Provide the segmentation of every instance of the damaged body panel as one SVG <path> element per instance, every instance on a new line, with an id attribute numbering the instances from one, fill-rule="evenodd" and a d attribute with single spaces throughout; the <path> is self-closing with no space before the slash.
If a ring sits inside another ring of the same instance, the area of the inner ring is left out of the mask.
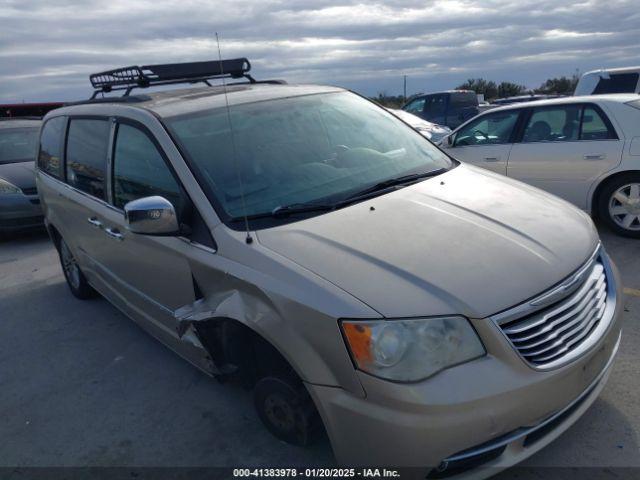
<path id="1" fill-rule="evenodd" d="M 363 395 L 362 388 L 353 371 L 349 357 L 345 352 L 337 320 L 342 312 L 353 318 L 380 318 L 379 314 L 332 284 L 256 243 L 251 252 L 243 252 L 243 264 L 218 254 L 214 256 L 203 253 L 189 259 L 194 279 L 204 297 L 175 311 L 176 333 L 181 338 L 191 328 L 202 335 L 201 325 L 232 321 L 242 324 L 271 344 L 293 367 L 303 381 L 318 384 L 340 386 L 357 395 Z M 227 363 L 222 352 L 209 351 L 214 363 L 221 373 L 232 373 L 237 366 Z M 236 244 L 238 235 L 234 233 L 229 237 L 217 235 L 221 245 Z M 264 271 L 249 267 L 253 259 L 261 263 Z M 233 246 L 228 251 L 233 254 Z"/>

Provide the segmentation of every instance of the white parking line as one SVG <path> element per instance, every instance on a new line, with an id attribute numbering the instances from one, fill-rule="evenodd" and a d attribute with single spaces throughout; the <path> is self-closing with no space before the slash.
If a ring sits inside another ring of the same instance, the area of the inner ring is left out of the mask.
<path id="1" fill-rule="evenodd" d="M 640 289 L 626 288 L 624 288 L 623 291 L 625 294 L 637 297 L 640 297 Z"/>

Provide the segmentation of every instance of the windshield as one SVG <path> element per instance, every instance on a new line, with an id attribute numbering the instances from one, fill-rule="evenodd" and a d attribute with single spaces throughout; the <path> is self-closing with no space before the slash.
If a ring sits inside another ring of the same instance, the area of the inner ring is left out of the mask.
<path id="1" fill-rule="evenodd" d="M 232 219 L 269 213 L 278 207 L 315 202 L 338 201 L 379 182 L 400 176 L 449 168 L 452 164 L 449 158 L 412 129 L 383 109 L 352 93 L 341 92 L 296 97 L 232 106 L 230 112 L 233 140 L 230 133 L 228 112 L 223 108 L 167 118 L 168 126 L 223 210 Z"/>
<path id="2" fill-rule="evenodd" d="M 39 128 L 26 127 L 20 128 L 0 129 L 0 164 L 4 164 L 28 161 L 34 161 L 35 159 Z"/>

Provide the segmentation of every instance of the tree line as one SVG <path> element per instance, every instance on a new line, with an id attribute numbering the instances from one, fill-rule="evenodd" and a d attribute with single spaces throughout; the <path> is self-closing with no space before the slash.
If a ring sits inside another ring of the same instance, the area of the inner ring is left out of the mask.
<path id="1" fill-rule="evenodd" d="M 576 87 L 580 77 L 576 74 L 570 77 L 563 76 L 548 79 L 539 87 L 535 89 L 530 89 L 525 86 L 516 83 L 503 81 L 499 83 L 481 78 L 472 78 L 455 88 L 461 90 L 471 90 L 484 95 L 485 99 L 489 101 L 497 99 L 530 94 L 543 94 L 572 95 Z"/>
<path id="2" fill-rule="evenodd" d="M 516 83 L 504 81 L 499 83 L 481 78 L 472 78 L 461 84 L 456 87 L 457 90 L 471 90 L 479 94 L 483 94 L 486 101 L 490 101 L 502 98 L 532 94 L 563 95 L 572 95 L 577 85 L 579 78 L 579 74 L 575 74 L 569 77 L 565 76 L 551 78 L 542 83 L 539 88 L 532 89 Z M 386 107 L 393 108 L 400 108 L 407 100 L 401 95 L 393 96 L 382 92 L 372 99 Z"/>

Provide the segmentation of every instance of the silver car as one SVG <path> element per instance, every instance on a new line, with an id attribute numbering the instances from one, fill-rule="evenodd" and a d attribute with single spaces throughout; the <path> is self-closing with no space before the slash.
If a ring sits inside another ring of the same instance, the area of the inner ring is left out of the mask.
<path id="1" fill-rule="evenodd" d="M 598 217 L 616 233 L 640 239 L 640 98 L 636 95 L 595 95 L 584 97 L 569 97 L 517 104 L 492 110 L 471 120 L 457 129 L 442 143 L 449 153 L 458 159 L 525 182 L 559 196 Z"/>
<path id="2" fill-rule="evenodd" d="M 58 109 L 47 115 L 42 132 L 37 179 L 48 227 L 72 293 L 83 300 L 98 292 L 165 344 L 210 375 L 234 380 L 252 388 L 259 418 L 276 437 L 302 446 L 326 430 L 339 464 L 413 466 L 437 476 L 488 468 L 483 475 L 519 462 L 555 439 L 590 407 L 606 383 L 620 342 L 621 307 L 620 280 L 588 216 L 564 201 L 508 178 L 454 161 L 410 127 L 370 101 L 340 88 L 255 82 L 248 74 L 249 62 L 241 58 L 224 64 L 153 66 L 108 72 L 92 77 L 97 91 L 224 76 L 248 78 L 246 83 L 109 97 Z"/>

